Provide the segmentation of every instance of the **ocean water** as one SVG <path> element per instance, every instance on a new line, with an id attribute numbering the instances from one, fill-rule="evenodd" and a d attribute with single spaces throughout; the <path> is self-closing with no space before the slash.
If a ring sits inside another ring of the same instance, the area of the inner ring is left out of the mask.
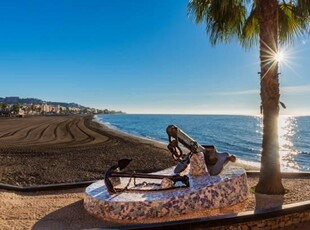
<path id="1" fill-rule="evenodd" d="M 262 118 L 259 116 L 219 115 L 134 115 L 122 114 L 120 115 L 97 115 L 95 119 L 111 128 L 137 136 L 161 142 L 168 143 L 168 138 L 166 132 L 166 127 L 171 124 L 176 125 L 201 144 L 211 145 L 215 145 L 218 151 L 223 152 L 228 152 L 235 155 L 238 159 L 244 162 L 255 166 L 259 166 L 260 160 L 262 137 Z M 279 121 L 279 139 L 281 163 L 281 171 L 310 171 L 310 116 L 280 116 Z"/>

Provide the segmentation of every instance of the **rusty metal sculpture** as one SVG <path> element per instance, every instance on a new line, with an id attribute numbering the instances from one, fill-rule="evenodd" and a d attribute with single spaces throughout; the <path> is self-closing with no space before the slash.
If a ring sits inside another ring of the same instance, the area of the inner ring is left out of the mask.
<path id="1" fill-rule="evenodd" d="M 211 176 L 218 175 L 223 169 L 226 164 L 230 161 L 234 162 L 236 160 L 235 156 L 224 153 L 217 152 L 216 148 L 212 145 L 201 145 L 180 129 L 173 125 L 169 125 L 166 130 L 169 138 L 168 148 L 172 154 L 173 159 L 179 162 L 174 170 L 175 175 L 162 175 L 142 173 L 132 172 L 134 173 L 125 173 L 120 171 L 127 167 L 131 161 L 131 159 L 120 159 L 117 164 L 110 167 L 106 172 L 104 176 L 104 182 L 109 193 L 112 194 L 125 191 L 139 190 L 140 184 L 135 184 L 135 178 L 139 178 L 148 179 L 152 181 L 156 180 L 162 180 L 162 184 L 156 184 L 156 186 L 148 190 L 143 188 L 143 192 L 148 191 L 164 190 L 185 187 L 189 187 L 190 185 L 188 176 L 179 174 L 186 169 L 190 162 L 192 156 L 197 153 L 202 152 L 204 156 L 206 168 Z M 118 186 L 120 184 L 120 178 L 129 178 L 127 185 L 122 187 Z M 182 149 L 179 147 L 179 143 L 191 151 L 184 155 Z M 172 186 L 163 186 L 163 181 L 168 181 Z M 155 184 L 152 182 L 147 182 L 143 181 L 142 185 L 146 185 Z M 129 187 L 132 177 L 134 180 L 134 187 Z"/>
<path id="2" fill-rule="evenodd" d="M 227 153 L 223 153 L 217 152 L 215 146 L 211 145 L 201 145 L 196 141 L 175 125 L 169 125 L 166 130 L 168 137 L 169 141 L 168 148 L 172 154 L 172 156 L 175 160 L 179 162 L 179 163 L 176 167 L 174 172 L 178 174 L 185 170 L 190 162 L 191 155 L 200 152 L 204 154 L 205 161 L 208 171 L 211 176 L 218 175 L 223 169 L 226 164 L 230 161 L 235 163 L 236 157 Z M 184 154 L 179 145 L 179 142 L 191 152 Z"/>

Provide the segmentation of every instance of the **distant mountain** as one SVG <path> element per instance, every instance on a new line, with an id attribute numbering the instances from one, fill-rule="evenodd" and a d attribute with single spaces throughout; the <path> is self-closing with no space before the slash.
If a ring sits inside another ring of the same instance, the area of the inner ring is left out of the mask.
<path id="1" fill-rule="evenodd" d="M 52 105 L 59 105 L 65 107 L 73 107 L 84 108 L 88 108 L 90 107 L 83 106 L 76 103 L 70 102 L 72 103 L 58 102 L 54 102 L 48 101 L 45 103 Z"/>
<path id="2" fill-rule="evenodd" d="M 41 104 L 45 103 L 51 105 L 59 105 L 65 107 L 73 107 L 84 108 L 88 108 L 90 107 L 83 106 L 76 103 L 70 102 L 72 103 L 58 102 L 44 101 L 40 99 L 34 98 L 28 98 L 10 97 L 3 97 L 5 98 L 0 97 L 0 103 L 13 104 L 19 103 L 20 104 Z"/>

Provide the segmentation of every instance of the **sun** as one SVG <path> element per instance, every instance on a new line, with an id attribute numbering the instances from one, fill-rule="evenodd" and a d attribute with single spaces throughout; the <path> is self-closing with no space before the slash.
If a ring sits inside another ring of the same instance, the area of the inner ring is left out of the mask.
<path id="1" fill-rule="evenodd" d="M 286 57 L 286 56 L 283 50 L 280 51 L 280 49 L 278 52 L 274 54 L 274 60 L 278 62 L 279 63 L 284 62 Z"/>

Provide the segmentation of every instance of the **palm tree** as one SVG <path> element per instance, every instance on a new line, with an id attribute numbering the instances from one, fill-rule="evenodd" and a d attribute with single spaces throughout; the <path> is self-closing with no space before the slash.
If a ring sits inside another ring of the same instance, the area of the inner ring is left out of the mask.
<path id="1" fill-rule="evenodd" d="M 206 22 L 206 30 L 209 35 L 211 44 L 215 45 L 219 42 L 227 42 L 234 38 L 238 39 L 243 47 L 250 47 L 259 43 L 260 55 L 260 86 L 261 106 L 263 117 L 263 134 L 261 160 L 261 165 L 259 181 L 255 189 L 256 193 L 271 194 L 284 194 L 284 188 L 282 183 L 279 159 L 278 126 L 279 107 L 280 101 L 278 62 L 275 57 L 278 52 L 278 44 L 291 41 L 295 35 L 300 35 L 306 33 L 308 24 L 310 8 L 310 0 L 283 1 L 273 0 L 200 0 L 191 0 L 188 5 L 189 14 L 194 16 L 196 23 Z"/>

